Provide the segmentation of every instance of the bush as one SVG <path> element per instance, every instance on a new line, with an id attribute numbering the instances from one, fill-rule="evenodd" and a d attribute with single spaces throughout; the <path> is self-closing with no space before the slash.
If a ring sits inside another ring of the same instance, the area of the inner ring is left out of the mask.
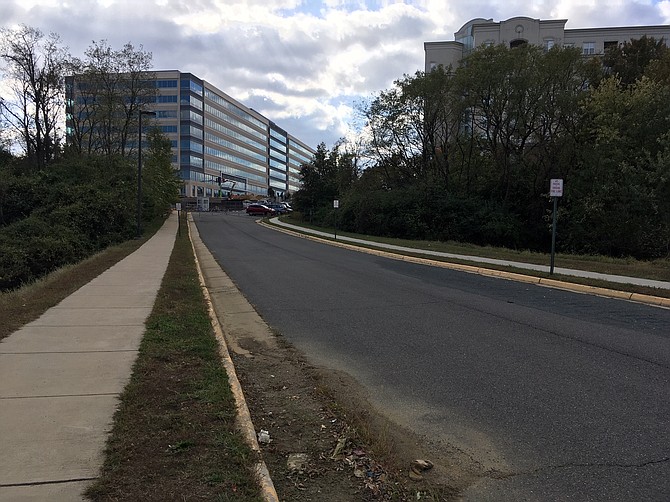
<path id="1" fill-rule="evenodd" d="M 25 219 L 3 228 L 0 234 L 0 251 L 2 255 L 0 262 L 0 284 L 2 289 L 11 289 L 32 281 L 64 265 L 78 261 L 89 254 L 89 250 L 84 239 L 67 227 L 59 225 L 53 225 L 35 216 L 31 216 Z"/>
<path id="2" fill-rule="evenodd" d="M 17 244 L 12 244 L 5 242 L 0 242 L 0 290 L 8 290 L 17 288 L 29 280 L 32 276 L 30 272 L 26 255 L 26 248 Z"/>

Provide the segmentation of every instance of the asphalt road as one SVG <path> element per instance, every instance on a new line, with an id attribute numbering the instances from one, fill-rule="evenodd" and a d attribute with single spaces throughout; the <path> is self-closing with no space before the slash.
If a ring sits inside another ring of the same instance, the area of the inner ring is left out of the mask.
<path id="1" fill-rule="evenodd" d="M 374 402 L 393 418 L 438 444 L 468 453 L 490 474 L 464 492 L 464 500 L 487 501 L 632 501 L 670 501 L 670 310 L 392 260 L 299 239 L 260 226 L 243 213 L 217 214 L 194 214 L 201 237 L 221 265 L 266 321 L 316 363 L 348 372 L 369 390 Z"/>

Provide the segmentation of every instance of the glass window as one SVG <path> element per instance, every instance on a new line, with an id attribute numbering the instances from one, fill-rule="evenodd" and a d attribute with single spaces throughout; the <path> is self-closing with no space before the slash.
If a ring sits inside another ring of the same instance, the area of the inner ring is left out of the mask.
<path id="1" fill-rule="evenodd" d="M 182 123 L 180 127 L 180 134 L 188 136 L 189 135 L 203 140 L 204 135 L 204 131 L 201 129 L 187 123 L 186 124 Z"/>
<path id="2" fill-rule="evenodd" d="M 176 118 L 177 116 L 177 110 L 158 110 L 155 112 L 157 118 Z"/>
<path id="3" fill-rule="evenodd" d="M 275 148 L 283 153 L 286 151 L 286 146 L 283 144 L 277 141 L 273 138 L 270 138 L 269 142 L 271 146 Z"/>
<path id="4" fill-rule="evenodd" d="M 192 96 L 187 92 L 181 92 L 180 97 L 180 103 L 183 105 L 189 105 L 199 110 L 203 110 L 203 104 L 201 100 L 194 96 Z"/>
<path id="5" fill-rule="evenodd" d="M 283 190 L 287 189 L 286 188 L 286 182 L 282 182 L 273 180 L 271 178 L 269 185 L 273 187 L 273 188 L 277 188 Z"/>
<path id="6" fill-rule="evenodd" d="M 595 54 L 595 42 L 584 42 L 582 45 L 582 51 L 583 55 L 591 55 Z"/>
<path id="7" fill-rule="evenodd" d="M 176 88 L 177 86 L 177 80 L 175 79 L 171 79 L 169 80 L 157 80 L 156 83 L 156 87 L 159 88 Z"/>
<path id="8" fill-rule="evenodd" d="M 307 156 L 308 160 L 314 155 L 314 153 L 310 151 L 305 147 L 304 147 L 295 141 L 293 140 L 289 140 L 289 149 L 292 150 L 296 150 L 301 152 Z"/>
<path id="9" fill-rule="evenodd" d="M 278 161 L 273 158 L 270 158 L 269 162 L 270 166 L 285 171 L 286 167 L 285 163 Z"/>
<path id="10" fill-rule="evenodd" d="M 184 89 L 188 89 L 193 92 L 199 95 L 200 96 L 202 96 L 203 92 L 203 86 L 194 81 L 189 79 L 184 79 L 182 80 L 181 81 L 181 88 Z"/>
<path id="11" fill-rule="evenodd" d="M 183 151 L 191 151 L 197 153 L 203 153 L 203 144 L 198 142 L 194 140 L 181 139 L 180 150 Z"/>
<path id="12" fill-rule="evenodd" d="M 203 159 L 197 157 L 183 152 L 180 156 L 180 161 L 181 165 L 190 166 L 201 168 L 203 164 Z"/>
<path id="13" fill-rule="evenodd" d="M 280 142 L 283 144 L 286 144 L 287 140 L 286 136 L 281 133 L 280 132 L 273 129 L 270 129 L 270 135 L 275 138 Z"/>
<path id="14" fill-rule="evenodd" d="M 604 44 L 604 50 L 606 51 L 609 49 L 617 48 L 619 44 L 618 45 L 618 41 L 605 41 Z"/>
<path id="15" fill-rule="evenodd" d="M 216 131 L 224 134 L 229 137 L 234 138 L 256 148 L 261 151 L 265 152 L 267 146 L 265 142 L 262 143 L 246 136 L 240 132 L 234 130 L 216 122 L 210 119 L 205 119 L 205 125 L 209 128 L 216 130 Z M 267 139 L 264 136 L 263 139 Z"/>
<path id="16" fill-rule="evenodd" d="M 270 156 L 273 157 L 283 163 L 286 161 L 286 156 L 284 153 L 276 152 L 275 150 L 271 149 L 270 150 Z"/>
<path id="17" fill-rule="evenodd" d="M 221 96 L 220 96 L 209 90 L 205 90 L 205 98 L 209 99 L 228 110 L 233 114 L 242 119 L 260 128 L 265 129 L 267 125 L 233 104 Z"/>
<path id="18" fill-rule="evenodd" d="M 261 132 L 246 124 L 241 121 L 236 119 L 224 112 L 220 110 L 209 105 L 206 105 L 205 108 L 206 113 L 213 115 L 213 116 L 222 120 L 239 128 L 244 131 L 249 133 L 265 142 L 267 139 L 267 135 L 265 132 Z"/>
<path id="19" fill-rule="evenodd" d="M 267 183 L 267 177 L 259 174 L 254 174 L 238 169 L 210 160 L 206 160 L 205 163 L 206 168 L 218 172 L 223 173 L 227 178 L 242 182 L 245 182 L 251 180 L 261 183 Z"/>
<path id="20" fill-rule="evenodd" d="M 181 114 L 180 118 L 183 120 L 190 120 L 200 124 L 202 123 L 203 117 L 201 113 L 197 111 L 193 110 L 181 110 Z"/>
<path id="21" fill-rule="evenodd" d="M 214 147 L 206 146 L 205 149 L 205 154 L 217 157 L 217 158 L 231 162 L 247 168 L 254 169 L 260 172 L 264 173 L 268 170 L 265 165 L 260 165 L 227 152 Z"/>

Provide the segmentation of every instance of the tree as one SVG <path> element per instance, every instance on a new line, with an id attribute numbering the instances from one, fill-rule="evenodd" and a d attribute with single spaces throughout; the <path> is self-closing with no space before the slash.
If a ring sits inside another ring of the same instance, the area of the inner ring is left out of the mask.
<path id="1" fill-rule="evenodd" d="M 314 157 L 310 162 L 302 165 L 300 172 L 302 187 L 293 197 L 293 203 L 298 211 L 312 215 L 315 211 L 329 207 L 338 195 L 337 174 L 337 164 L 338 154 L 337 149 L 330 151 L 326 148 L 325 144 L 321 143 L 317 147 Z"/>
<path id="2" fill-rule="evenodd" d="M 362 143 L 358 141 L 353 142 L 349 140 L 341 139 L 333 146 L 333 153 L 337 156 L 336 167 L 336 182 L 338 194 L 343 194 L 350 190 L 360 177 L 362 170 L 361 164 L 362 158 L 362 152 L 361 154 Z"/>
<path id="3" fill-rule="evenodd" d="M 376 162 L 386 173 L 386 182 L 389 187 L 401 187 L 419 181 L 447 186 L 449 177 L 449 162 L 447 153 L 454 128 L 458 126 L 458 120 L 453 114 L 459 110 L 452 104 L 451 79 L 449 74 L 442 66 L 429 73 L 417 72 L 412 76 L 405 76 L 394 83 L 394 88 L 383 92 L 368 105 L 364 112 L 371 138 L 368 144 L 369 151 L 373 153 Z"/>
<path id="4" fill-rule="evenodd" d="M 157 92 L 154 82 L 154 77 L 150 70 L 152 66 L 152 54 L 143 50 L 142 46 L 136 49 L 131 43 L 126 43 L 121 50 L 113 50 L 104 39 L 92 44 L 85 53 L 85 60 L 74 59 L 71 66 L 72 75 L 67 81 L 68 105 L 68 124 L 71 131 L 70 144 L 77 152 L 89 154 L 96 153 L 108 155 L 119 154 L 123 156 L 131 155 L 133 151 L 131 139 L 137 129 L 138 111 L 154 100 Z"/>
<path id="5" fill-rule="evenodd" d="M 603 60 L 604 65 L 608 68 L 612 76 L 616 76 L 621 86 L 629 86 L 633 84 L 643 76 L 648 66 L 654 61 L 663 59 L 670 50 L 667 46 L 664 39 L 655 40 L 657 39 L 645 35 L 638 39 L 628 41 L 616 47 L 609 48 L 605 53 Z"/>
<path id="6" fill-rule="evenodd" d="M 457 70 L 456 78 L 458 93 L 464 96 L 463 102 L 472 116 L 471 127 L 465 131 L 473 136 L 477 150 L 487 158 L 494 170 L 482 179 L 484 191 L 495 193 L 501 201 L 517 201 L 519 196 L 537 196 L 550 172 L 565 174 L 570 164 L 565 148 L 574 144 L 574 122 L 585 83 L 581 58 L 577 50 L 555 48 L 545 53 L 542 48 L 526 45 L 512 49 L 501 45 L 477 50 L 469 56 L 465 65 Z"/>
<path id="7" fill-rule="evenodd" d="M 58 126 L 62 118 L 64 71 L 68 58 L 67 49 L 61 46 L 60 38 L 54 33 L 46 36 L 38 29 L 23 25 L 15 29 L 4 28 L 0 30 L 0 58 L 5 62 L 4 77 L 14 96 L 0 99 L 0 111 L 6 121 L 16 134 L 31 165 L 41 169 L 48 165 L 58 155 L 62 137 Z"/>
<path id="8" fill-rule="evenodd" d="M 143 164 L 143 208 L 142 213 L 147 220 L 159 216 L 168 210 L 172 204 L 177 201 L 180 185 L 180 181 L 175 170 L 172 166 L 172 149 L 170 140 L 158 129 L 154 127 L 149 130 L 147 134 L 148 149 Z"/>
<path id="9" fill-rule="evenodd" d="M 645 71 L 645 76 L 666 86 L 670 86 L 670 50 L 666 50 L 661 57 L 650 62 Z"/>
<path id="10" fill-rule="evenodd" d="M 670 140 L 670 87 L 644 77 L 631 86 L 622 87 L 618 79 L 612 77 L 603 81 L 584 104 L 585 111 L 583 127 L 586 132 L 581 146 L 578 168 L 572 177 L 566 199 L 565 237 L 567 246 L 574 251 L 643 258 L 659 257 L 667 253 L 670 240 L 670 182 Z"/>

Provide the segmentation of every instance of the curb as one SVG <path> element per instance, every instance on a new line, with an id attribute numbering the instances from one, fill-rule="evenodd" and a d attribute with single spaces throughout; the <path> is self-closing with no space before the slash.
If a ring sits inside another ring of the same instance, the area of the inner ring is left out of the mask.
<path id="1" fill-rule="evenodd" d="M 209 315 L 216 339 L 219 343 L 219 350 L 222 363 L 228 375 L 230 387 L 237 405 L 237 419 L 238 425 L 249 447 L 259 455 L 259 460 L 255 467 L 256 476 L 260 486 L 264 502 L 279 502 L 279 498 L 266 465 L 261 456 L 261 451 L 256 436 L 255 430 L 240 382 L 237 377 L 234 365 L 226 344 L 223 332 L 213 307 L 210 295 L 205 283 L 204 278 L 193 240 L 191 229 L 193 221 L 190 212 L 188 218 L 188 234 L 192 247 L 200 283 L 207 305 Z"/>
<path id="2" fill-rule="evenodd" d="M 573 283 L 553 279 L 536 277 L 513 272 L 508 272 L 471 265 L 467 265 L 440 261 L 430 259 L 404 255 L 387 251 L 377 250 L 335 241 L 274 225 L 259 219 L 258 224 L 282 233 L 346 249 L 396 260 L 449 269 L 491 277 L 538 285 L 585 294 L 590 294 L 610 298 L 621 299 L 653 306 L 665 308 L 670 308 L 670 298 L 661 297 L 621 291 L 612 289 Z"/>

